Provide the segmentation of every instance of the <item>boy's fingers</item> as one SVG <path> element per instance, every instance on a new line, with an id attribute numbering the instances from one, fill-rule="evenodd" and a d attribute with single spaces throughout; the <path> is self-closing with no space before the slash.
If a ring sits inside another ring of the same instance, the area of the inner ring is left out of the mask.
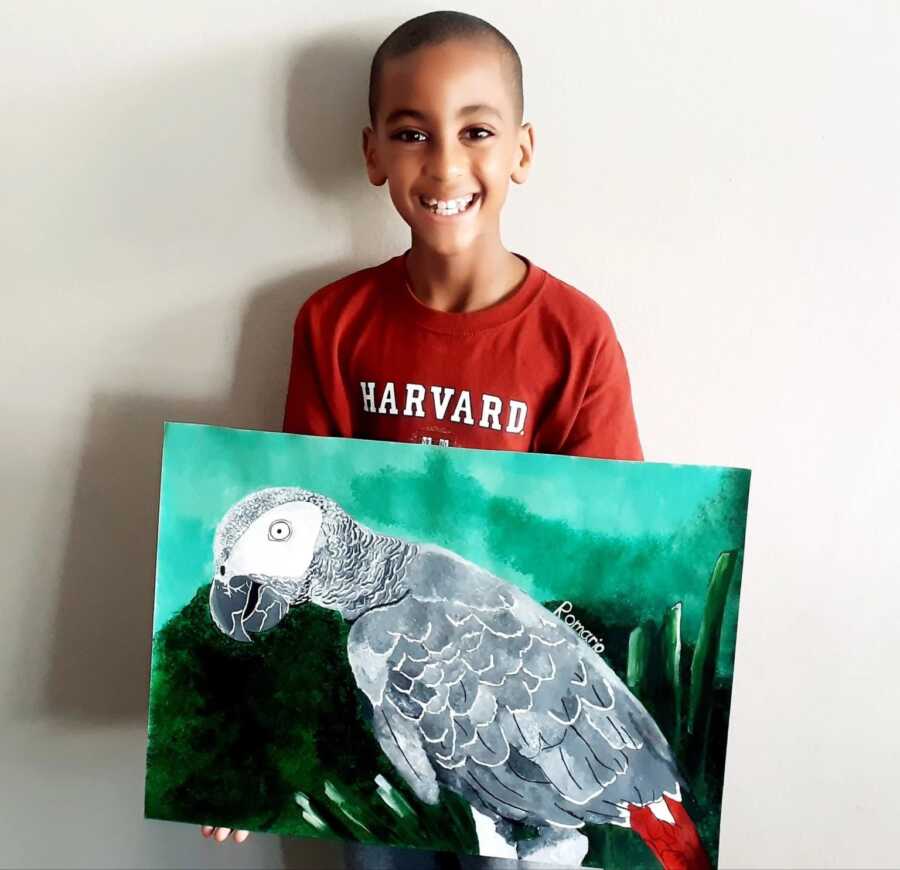
<path id="1" fill-rule="evenodd" d="M 208 826 L 201 826 L 201 833 L 206 838 L 212 837 L 219 843 L 223 842 L 231 835 L 236 843 L 243 843 L 249 836 L 249 831 L 245 830 L 234 830 L 227 828 Z"/>

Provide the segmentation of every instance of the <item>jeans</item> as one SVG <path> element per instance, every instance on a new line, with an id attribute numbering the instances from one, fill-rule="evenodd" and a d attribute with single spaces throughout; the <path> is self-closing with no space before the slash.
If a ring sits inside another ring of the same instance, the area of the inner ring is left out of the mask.
<path id="1" fill-rule="evenodd" d="M 521 862 L 513 859 L 485 857 L 465 854 L 459 855 L 443 852 L 431 852 L 413 849 L 366 845 L 349 842 L 344 842 L 344 870 L 567 870 L 562 864 L 549 864 L 541 862 Z"/>

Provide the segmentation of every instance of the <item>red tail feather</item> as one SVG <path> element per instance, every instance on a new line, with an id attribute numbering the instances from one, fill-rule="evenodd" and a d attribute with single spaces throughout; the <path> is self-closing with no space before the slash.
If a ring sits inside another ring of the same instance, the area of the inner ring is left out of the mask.
<path id="1" fill-rule="evenodd" d="M 710 870 L 709 859 L 700 841 L 695 827 L 682 803 L 665 795 L 665 800 L 675 824 L 657 818 L 649 807 L 630 806 L 630 823 L 632 828 L 653 852 L 665 870 Z"/>

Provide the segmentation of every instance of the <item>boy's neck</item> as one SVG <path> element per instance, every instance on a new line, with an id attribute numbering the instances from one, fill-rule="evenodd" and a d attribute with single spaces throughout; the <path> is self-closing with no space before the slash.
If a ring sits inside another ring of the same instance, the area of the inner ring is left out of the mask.
<path id="1" fill-rule="evenodd" d="M 523 281 L 527 271 L 525 263 L 497 240 L 491 244 L 474 244 L 464 252 L 447 256 L 414 242 L 407 257 L 407 269 L 414 294 L 426 306 L 441 311 L 459 313 L 475 311 L 494 305 L 512 293 Z"/>

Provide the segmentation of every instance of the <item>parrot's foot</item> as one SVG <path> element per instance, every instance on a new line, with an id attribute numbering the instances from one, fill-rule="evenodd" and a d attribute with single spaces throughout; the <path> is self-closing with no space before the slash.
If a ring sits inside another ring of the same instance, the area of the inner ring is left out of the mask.
<path id="1" fill-rule="evenodd" d="M 587 837 L 575 830 L 555 828 L 549 826 L 539 828 L 539 837 L 518 843 L 518 857 L 523 860 L 545 862 L 553 864 L 561 864 L 568 867 L 580 867 L 588 851 L 589 843 Z"/>

